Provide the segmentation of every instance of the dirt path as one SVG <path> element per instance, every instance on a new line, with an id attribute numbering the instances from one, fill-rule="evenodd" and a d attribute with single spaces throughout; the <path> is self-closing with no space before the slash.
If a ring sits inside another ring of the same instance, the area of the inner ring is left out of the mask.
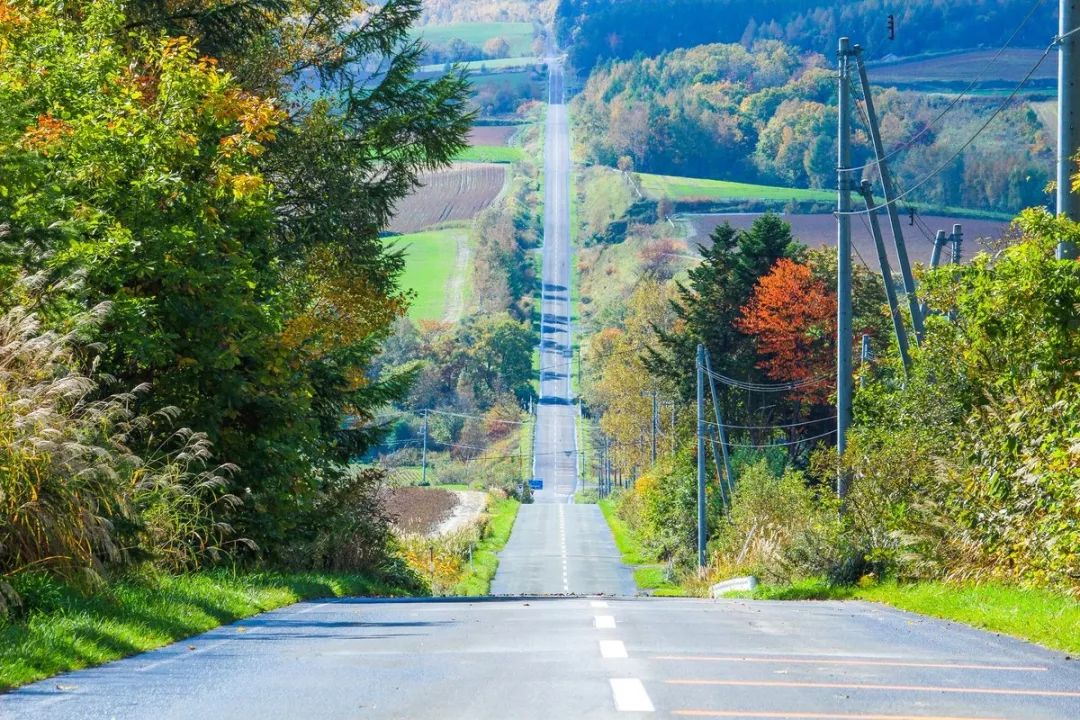
<path id="1" fill-rule="evenodd" d="M 468 231 L 455 235 L 457 246 L 457 251 L 454 270 L 447 288 L 447 298 L 443 320 L 450 323 L 457 322 L 464 312 L 465 283 L 468 275 L 468 269 L 471 250 L 469 244 Z"/>
<path id="2" fill-rule="evenodd" d="M 451 514 L 437 526 L 431 535 L 444 535 L 455 531 L 465 526 L 476 519 L 485 510 L 487 503 L 487 493 L 478 491 L 453 491 L 459 501 L 453 508 Z"/>

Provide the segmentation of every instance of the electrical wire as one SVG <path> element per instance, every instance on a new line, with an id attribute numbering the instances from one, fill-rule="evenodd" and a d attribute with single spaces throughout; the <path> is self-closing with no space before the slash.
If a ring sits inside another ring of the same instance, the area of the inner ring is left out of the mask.
<path id="1" fill-rule="evenodd" d="M 777 384 L 755 383 L 730 378 L 714 371 L 710 372 L 707 368 L 701 367 L 702 372 L 728 386 L 755 392 L 787 392 L 822 383 L 833 378 L 831 374 L 821 375 L 803 380 Z"/>
<path id="2" fill-rule="evenodd" d="M 992 66 L 996 63 L 1046 0 L 1036 0 L 1027 14 L 1006 41 L 969 84 L 934 118 L 917 133 L 899 146 L 890 151 L 880 160 L 875 160 L 864 165 L 850 170 L 859 170 L 877 166 L 909 148 L 933 128 L 950 112 L 956 107 L 963 98 L 981 82 Z M 1080 28 L 1055 39 L 1055 44 L 1080 29 Z"/>
<path id="3" fill-rule="evenodd" d="M 938 175 L 959 158 L 1014 100 L 1021 90 L 1030 80 L 1045 61 L 1058 41 L 1056 37 L 1054 42 L 1050 44 L 1020 82 L 1003 102 L 999 104 L 984 124 L 969 138 L 962 144 L 952 156 L 909 188 L 895 197 L 869 210 L 835 211 L 833 215 L 840 216 L 865 215 L 873 211 L 895 204 L 917 190 Z M 849 172 L 860 168 L 841 168 L 837 170 Z"/>
<path id="4" fill-rule="evenodd" d="M 796 427 L 800 427 L 817 423 L 836 420 L 836 416 L 829 416 L 827 417 L 788 424 L 764 426 L 753 426 L 733 425 L 725 424 L 719 425 L 713 422 L 705 421 L 705 424 L 715 427 L 723 427 L 727 429 L 752 430 L 770 430 L 787 429 Z"/>
<path id="5" fill-rule="evenodd" d="M 837 429 L 833 429 L 825 433 L 788 442 L 778 442 L 766 444 L 752 444 L 728 443 L 729 447 L 745 448 L 750 449 L 767 449 L 771 447 L 782 447 L 793 446 L 826 438 L 836 433 Z M 718 445 L 718 441 L 706 438 L 710 442 Z"/>

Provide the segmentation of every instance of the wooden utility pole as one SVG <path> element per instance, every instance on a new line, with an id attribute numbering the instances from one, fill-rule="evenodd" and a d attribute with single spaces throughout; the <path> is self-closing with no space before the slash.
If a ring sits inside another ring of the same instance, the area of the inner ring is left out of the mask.
<path id="1" fill-rule="evenodd" d="M 877 215 L 877 208 L 874 202 L 872 186 L 869 180 L 863 180 L 861 187 L 861 193 L 864 198 L 869 218 L 869 222 L 876 248 L 881 273 L 899 350 L 904 368 L 905 376 L 910 375 L 911 362 L 907 336 L 903 318 L 899 310 L 894 281 Z"/>
<path id="2" fill-rule="evenodd" d="M 862 56 L 862 48 L 856 44 L 853 51 L 857 66 L 865 104 L 869 132 L 874 149 L 877 169 L 881 180 L 884 199 L 890 222 L 894 245 L 915 333 L 915 344 L 921 344 L 924 333 L 924 326 L 921 309 L 917 297 L 914 278 L 906 248 L 897 206 L 897 195 L 891 174 L 888 169 L 884 147 L 880 132 L 868 76 Z"/>
<path id="3" fill-rule="evenodd" d="M 705 441 L 706 435 L 705 421 L 704 398 L 705 352 L 704 346 L 699 344 L 697 350 L 697 360 L 696 364 L 697 376 L 697 479 L 697 542 L 698 568 L 704 568 L 706 561 L 706 511 L 705 504 L 706 500 L 705 485 Z"/>
<path id="4" fill-rule="evenodd" d="M 721 447 L 724 467 L 724 477 L 720 484 L 722 498 L 726 505 L 730 506 L 734 489 L 734 478 L 732 465 L 730 457 L 727 433 L 727 429 L 723 422 L 722 413 L 711 366 L 711 358 L 707 348 L 704 348 L 705 369 L 708 376 L 710 395 L 712 401 L 718 440 Z M 716 455 L 714 446 L 714 462 L 719 476 L 720 470 L 720 464 Z M 725 492 L 724 482 L 726 482 L 727 491 Z"/>
<path id="5" fill-rule="evenodd" d="M 641 397 L 651 397 L 651 460 L 654 465 L 657 458 L 657 439 L 659 419 L 659 390 L 641 391 Z"/>
<path id="6" fill-rule="evenodd" d="M 429 414 L 427 410 L 424 410 L 423 433 L 422 466 L 422 476 L 421 485 L 426 484 L 426 471 L 427 473 L 426 463 L 428 436 L 428 422 Z"/>
<path id="7" fill-rule="evenodd" d="M 838 213 L 837 336 L 837 451 L 840 458 L 846 450 L 847 432 L 851 422 L 852 389 L 852 339 L 851 237 L 852 181 L 850 142 L 851 138 L 851 107 L 850 60 L 853 54 L 848 37 L 840 38 L 838 56 L 839 61 L 838 176 Z M 847 478 L 838 462 L 837 493 L 842 499 L 846 496 L 848 488 Z"/>
<path id="8" fill-rule="evenodd" d="M 1076 168 L 1075 160 L 1080 148 L 1080 90 L 1077 86 L 1079 69 L 1077 65 L 1080 39 L 1077 29 L 1080 24 L 1080 0 L 1060 0 L 1059 11 L 1059 31 L 1058 35 L 1059 61 L 1058 95 L 1059 105 L 1057 171 L 1057 214 L 1074 221 L 1080 221 L 1080 196 L 1072 190 L 1072 177 Z M 1062 239 L 1058 244 L 1056 254 L 1059 259 L 1077 259 L 1077 249 L 1074 243 Z"/>

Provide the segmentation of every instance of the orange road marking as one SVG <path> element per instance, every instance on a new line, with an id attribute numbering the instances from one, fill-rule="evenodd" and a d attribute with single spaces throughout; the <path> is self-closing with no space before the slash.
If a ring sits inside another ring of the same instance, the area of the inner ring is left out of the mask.
<path id="1" fill-rule="evenodd" d="M 902 661 L 851 659 L 826 659 L 770 657 L 724 656 L 655 656 L 653 660 L 670 661 L 697 661 L 730 662 L 813 664 L 855 666 L 877 666 L 946 669 L 983 670 L 1029 672 L 1045 672 L 1048 668 L 1044 666 L 1017 666 L 959 663 Z"/>
<path id="2" fill-rule="evenodd" d="M 973 688 L 938 686 L 871 684 L 832 682 L 764 681 L 718 680 L 667 680 L 666 684 L 679 685 L 698 685 L 721 686 L 797 688 L 890 690 L 895 691 L 930 692 L 1051 697 L 1080 697 L 1080 692 L 1027 689 Z"/>
<path id="3" fill-rule="evenodd" d="M 999 718 L 941 716 L 929 716 L 834 713 L 792 712 L 753 712 L 731 711 L 689 710 L 675 710 L 673 714 L 679 716 L 724 718 L 754 718 L 784 720 L 1003 720 Z"/>

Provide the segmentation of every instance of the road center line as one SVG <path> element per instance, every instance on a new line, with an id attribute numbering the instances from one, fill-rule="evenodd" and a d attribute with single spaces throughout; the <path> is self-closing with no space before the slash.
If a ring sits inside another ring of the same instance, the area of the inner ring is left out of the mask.
<path id="1" fill-rule="evenodd" d="M 766 681 L 717 680 L 667 680 L 666 684 L 677 685 L 692 685 L 738 687 L 768 687 L 785 688 L 875 690 L 921 692 L 930 692 L 1045 697 L 1080 697 L 1080 691 L 1062 691 L 1030 689 L 982 688 L 888 684 L 873 684 L 830 682 Z"/>
<path id="2" fill-rule="evenodd" d="M 609 659 L 623 659 L 628 657 L 627 651 L 623 642 L 618 640 L 601 640 L 599 643 L 602 658 Z"/>
<path id="3" fill-rule="evenodd" d="M 654 707 L 640 680 L 633 678 L 611 678 L 610 682 L 617 712 L 654 712 Z"/>
<path id="4" fill-rule="evenodd" d="M 598 629 L 615 629 L 616 625 L 614 617 L 609 615 L 596 615 L 594 618 L 594 626 Z"/>

